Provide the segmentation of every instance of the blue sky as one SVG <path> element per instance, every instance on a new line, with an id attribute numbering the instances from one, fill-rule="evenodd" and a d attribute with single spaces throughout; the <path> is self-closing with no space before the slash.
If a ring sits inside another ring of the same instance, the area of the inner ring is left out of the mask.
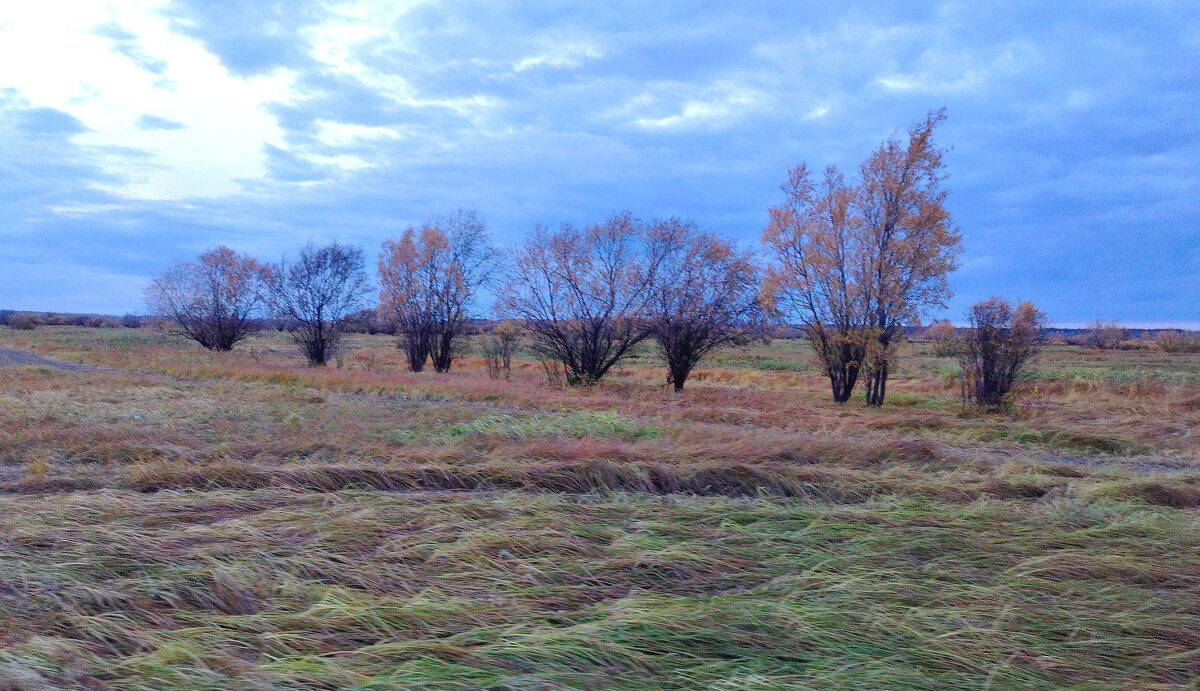
<path id="1" fill-rule="evenodd" d="M 1111 317 L 1129 324 L 1200 324 L 1200 3 L 1194 2 L 710 2 L 276 2 L 46 0 L 0 6 L 0 307 L 118 313 L 142 309 L 141 292 L 151 274 L 220 243 L 272 260 L 312 239 L 361 243 L 373 255 L 384 239 L 427 217 L 473 206 L 488 220 L 498 244 L 518 242 L 537 223 L 587 223 L 624 208 L 644 217 L 683 215 L 745 243 L 755 243 L 790 165 L 854 167 L 875 146 L 934 108 L 946 106 L 950 207 L 963 231 L 965 248 L 947 315 L 958 318 L 970 303 L 993 294 L 1036 301 L 1058 325 Z"/>

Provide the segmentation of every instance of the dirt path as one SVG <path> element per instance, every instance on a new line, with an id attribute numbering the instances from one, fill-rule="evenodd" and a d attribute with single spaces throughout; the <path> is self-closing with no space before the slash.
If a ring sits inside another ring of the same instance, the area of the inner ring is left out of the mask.
<path id="1" fill-rule="evenodd" d="M 43 357 L 27 351 L 3 347 L 0 347 L 0 367 L 15 366 L 47 367 L 64 371 L 75 372 L 94 371 L 98 368 L 88 365 L 74 363 Z"/>

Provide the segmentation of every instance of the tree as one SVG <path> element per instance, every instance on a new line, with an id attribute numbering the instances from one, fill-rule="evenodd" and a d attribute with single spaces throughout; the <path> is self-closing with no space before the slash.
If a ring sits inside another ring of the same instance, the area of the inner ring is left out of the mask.
<path id="1" fill-rule="evenodd" d="M 766 274 L 764 291 L 772 300 L 776 311 L 803 324 L 806 335 L 830 382 L 834 402 L 843 403 L 850 398 L 866 355 L 868 321 L 865 296 L 869 283 L 869 263 L 863 260 L 865 252 L 861 221 L 853 214 L 852 203 L 854 192 L 834 166 L 827 168 L 820 186 L 813 182 L 806 166 L 802 164 L 789 171 L 789 180 L 781 187 L 786 196 L 784 203 L 770 209 L 770 222 L 763 235 L 763 241 L 775 261 Z"/>
<path id="2" fill-rule="evenodd" d="M 294 262 L 282 261 L 271 273 L 270 287 L 271 301 L 277 315 L 288 323 L 296 343 L 312 365 L 323 366 L 334 356 L 341 338 L 343 322 L 360 308 L 369 289 L 362 248 L 334 243 L 319 248 L 310 242 L 299 254 Z"/>
<path id="3" fill-rule="evenodd" d="M 885 397 L 890 362 L 906 324 L 917 322 L 929 308 L 943 307 L 951 294 L 947 277 L 956 267 L 962 237 L 945 206 L 943 151 L 932 141 L 935 130 L 946 119 L 942 108 L 910 127 L 907 144 L 889 138 L 860 168 L 861 179 L 854 202 L 862 221 L 870 281 L 865 295 L 871 340 L 868 350 L 867 404 L 881 407 Z"/>
<path id="4" fill-rule="evenodd" d="M 1046 321 L 1045 315 L 1029 302 L 1022 303 L 1015 309 L 1005 300 L 993 297 L 972 306 L 968 313 L 969 329 L 965 332 L 960 349 L 959 359 L 964 375 L 964 395 L 969 395 L 978 405 L 997 409 L 1003 406 L 1021 376 L 1026 365 L 1040 351 L 1041 331 Z"/>
<path id="5" fill-rule="evenodd" d="M 394 320 L 412 371 L 421 371 L 427 359 L 431 358 L 436 372 L 448 372 L 455 356 L 458 339 L 467 323 L 468 309 L 479 290 L 491 280 L 496 264 L 496 253 L 489 242 L 486 224 L 472 211 L 460 210 L 454 215 L 425 224 L 419 231 L 410 226 L 399 239 L 385 242 L 379 260 L 381 286 L 379 310 Z"/>
<path id="6" fill-rule="evenodd" d="M 1088 347 L 1099 350 L 1114 349 L 1118 348 L 1123 340 L 1128 339 L 1130 333 L 1115 320 L 1095 320 L 1084 334 L 1082 340 Z"/>
<path id="7" fill-rule="evenodd" d="M 222 245 L 199 256 L 196 261 L 180 263 L 168 269 L 150 283 L 145 292 L 147 304 L 152 313 L 164 317 L 174 324 L 177 332 L 213 351 L 228 351 L 251 334 L 265 305 L 267 280 L 270 271 L 256 260 Z"/>
<path id="8" fill-rule="evenodd" d="M 804 164 L 792 170 L 783 189 L 788 198 L 773 210 L 763 239 L 777 261 L 767 283 L 782 309 L 804 322 L 816 352 L 830 378 L 836 402 L 847 401 L 862 370 L 867 374 L 867 404 L 883 405 L 889 366 L 906 324 L 915 322 L 930 308 L 943 306 L 950 293 L 947 276 L 956 267 L 961 237 L 945 207 L 943 151 L 933 143 L 934 130 L 946 119 L 941 109 L 910 128 L 907 143 L 889 138 L 860 166 L 858 181 L 850 184 L 834 166 L 827 169 L 820 187 L 812 182 Z"/>
<path id="9" fill-rule="evenodd" d="M 760 274 L 749 252 L 739 253 L 727 242 L 713 234 L 700 231 L 694 223 L 673 219 L 654 223 L 650 229 L 652 243 L 661 247 L 657 279 L 653 283 L 646 311 L 653 335 L 668 366 L 668 382 L 680 393 L 693 368 L 709 353 L 716 348 L 744 341 L 756 333 L 762 333 L 762 310 L 760 306 Z"/>
<path id="10" fill-rule="evenodd" d="M 500 309 L 523 322 L 536 352 L 563 364 L 569 385 L 594 385 L 637 344 L 650 335 L 652 327 L 642 318 L 658 266 L 657 247 L 649 242 L 648 228 L 626 212 L 581 230 L 566 224 L 555 232 L 540 226 L 512 255 L 509 279 L 500 293 Z"/>

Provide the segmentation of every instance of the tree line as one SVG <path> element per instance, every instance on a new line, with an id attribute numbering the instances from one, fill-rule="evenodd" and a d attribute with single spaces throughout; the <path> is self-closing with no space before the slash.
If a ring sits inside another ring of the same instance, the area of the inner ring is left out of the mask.
<path id="1" fill-rule="evenodd" d="M 595 385 L 641 342 L 653 341 L 667 368 L 667 382 L 680 392 L 694 368 L 715 349 L 763 338 L 776 323 L 802 324 L 838 403 L 848 401 L 861 378 L 869 406 L 883 406 L 888 380 L 904 328 L 944 305 L 950 294 L 948 275 L 957 267 L 962 235 L 946 206 L 944 151 L 933 138 L 946 115 L 940 109 L 910 127 L 905 140 L 889 138 L 865 159 L 851 178 L 829 166 L 818 180 L 804 163 L 791 170 L 762 236 L 762 257 L 684 218 L 642 220 L 625 211 L 588 226 L 538 227 L 514 248 L 502 251 L 491 242 L 486 224 L 474 211 L 464 210 L 426 222 L 384 242 L 378 257 L 378 317 L 391 325 L 412 371 L 448 372 L 462 349 L 466 327 L 484 293 L 495 296 L 494 312 L 510 322 L 495 337 L 496 357 L 508 364 L 517 324 L 533 350 L 559 366 L 570 386 Z M 180 333 L 213 350 L 229 350 L 250 334 L 263 315 L 282 320 L 311 365 L 325 365 L 336 352 L 348 319 L 365 307 L 371 288 L 363 248 L 336 243 L 320 246 L 309 244 L 294 257 L 271 265 L 221 246 L 170 268 L 153 280 L 146 292 L 149 310 L 170 320 Z M 972 308 L 970 334 L 958 352 L 982 404 L 997 405 L 1037 346 L 1036 328 L 1043 318 L 1031 304 L 1013 309 L 995 298 Z"/>

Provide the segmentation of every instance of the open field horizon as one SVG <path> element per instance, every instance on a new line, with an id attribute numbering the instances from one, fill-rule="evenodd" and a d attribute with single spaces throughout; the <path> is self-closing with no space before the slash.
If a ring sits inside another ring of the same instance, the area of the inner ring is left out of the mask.
<path id="1" fill-rule="evenodd" d="M 42 0 L 0 6 L 0 691 L 317 690 L 1001 689 L 1200 690 L 1200 80 L 1200 1 L 1148 2 L 556 3 L 353 0 Z"/>

